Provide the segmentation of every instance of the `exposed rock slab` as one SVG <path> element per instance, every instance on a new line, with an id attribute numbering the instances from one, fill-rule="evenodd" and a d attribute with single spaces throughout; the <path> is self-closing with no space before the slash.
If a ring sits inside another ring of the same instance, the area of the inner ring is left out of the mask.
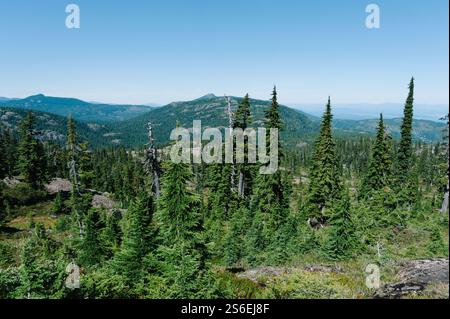
<path id="1" fill-rule="evenodd" d="M 433 260 L 413 260 L 401 263 L 401 268 L 397 275 L 398 282 L 393 284 L 386 284 L 381 290 L 376 293 L 375 298 L 395 299 L 413 293 L 419 293 L 425 291 L 430 285 L 437 284 L 444 284 L 446 287 L 448 297 L 449 273 L 449 259 L 435 259 Z"/>

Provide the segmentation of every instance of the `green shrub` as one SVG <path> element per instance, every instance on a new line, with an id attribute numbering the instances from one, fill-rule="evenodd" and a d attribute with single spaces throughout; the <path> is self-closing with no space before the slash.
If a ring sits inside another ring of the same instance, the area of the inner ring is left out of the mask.
<path id="1" fill-rule="evenodd" d="M 47 193 L 43 190 L 38 190 L 34 189 L 29 185 L 25 183 L 20 183 L 11 188 L 7 188 L 4 192 L 4 197 L 10 204 L 15 205 L 30 205 L 35 204 L 41 201 L 47 197 Z"/>

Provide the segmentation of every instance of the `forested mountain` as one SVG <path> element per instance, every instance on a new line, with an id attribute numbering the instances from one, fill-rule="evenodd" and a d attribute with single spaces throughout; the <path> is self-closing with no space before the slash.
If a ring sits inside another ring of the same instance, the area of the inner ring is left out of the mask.
<path id="1" fill-rule="evenodd" d="M 176 127 L 177 120 L 184 127 L 191 128 L 194 120 L 201 120 L 203 128 L 210 127 L 228 127 L 227 102 L 224 97 L 218 97 L 212 94 L 208 94 L 200 98 L 191 101 L 175 102 L 162 107 L 157 108 L 147 113 L 132 119 L 118 123 L 111 124 L 106 126 L 108 133 L 120 140 L 122 145 L 132 146 L 145 144 L 146 138 L 146 132 L 145 127 L 148 122 L 152 122 L 155 134 L 155 139 L 160 143 L 168 143 L 171 130 Z M 311 138 L 317 131 L 319 127 L 319 123 L 312 121 L 306 114 L 284 106 L 280 106 L 280 112 L 285 124 L 282 134 L 282 138 L 287 142 L 294 143 L 299 143 L 299 136 L 302 140 Z M 262 126 L 265 113 L 271 101 L 266 101 L 250 99 L 252 118 L 252 127 Z M 238 105 L 243 99 L 239 97 L 230 97 L 233 110 L 236 110 Z"/>
<path id="2" fill-rule="evenodd" d="M 67 117 L 60 116 L 48 113 L 37 111 L 32 111 L 35 116 L 36 129 L 38 132 L 38 139 L 45 141 L 50 141 L 58 144 L 62 144 L 65 142 L 67 135 Z M 109 145 L 110 141 L 103 137 L 102 133 L 103 127 L 101 124 L 91 123 L 77 122 L 80 139 L 87 141 L 94 147 Z M 29 111 L 21 109 L 1 107 L 0 110 L 0 127 L 10 129 L 17 134 L 20 122 L 24 119 Z"/>
<path id="3" fill-rule="evenodd" d="M 344 134 L 348 136 L 358 134 L 369 135 L 373 136 L 373 132 L 375 131 L 378 124 L 378 119 L 356 120 L 348 120 L 336 119 L 334 125 L 337 130 L 338 135 Z M 446 127 L 445 123 L 426 120 L 422 120 L 414 119 L 413 122 L 414 123 L 413 128 L 412 135 L 415 140 L 426 142 L 435 142 L 440 140 L 442 135 L 442 130 Z M 386 129 L 391 133 L 394 138 L 400 138 L 400 131 L 402 120 L 401 118 L 395 118 L 393 119 L 385 119 Z"/>
<path id="4" fill-rule="evenodd" d="M 203 127 L 225 127 L 229 124 L 226 111 L 227 103 L 226 98 L 209 94 L 191 101 L 174 102 L 164 106 L 159 107 L 94 104 L 75 99 L 56 98 L 39 95 L 20 100 L 11 100 L 0 102 L 0 111 L 3 116 L 1 120 L 5 126 L 14 125 L 17 121 L 9 112 L 24 115 L 23 109 L 38 110 L 36 114 L 41 111 L 47 114 L 36 118 L 39 127 L 47 133 L 47 139 L 60 139 L 65 125 L 58 126 L 64 120 L 51 114 L 65 116 L 72 115 L 74 119 L 86 123 L 79 126 L 80 132 L 94 145 L 122 145 L 128 147 L 142 147 L 147 141 L 146 123 L 152 122 L 157 143 L 164 144 L 169 142 L 170 133 L 178 121 L 184 127 L 192 127 L 193 120 L 201 120 Z M 296 146 L 311 142 L 318 133 L 320 124 L 320 118 L 286 106 L 280 105 L 280 114 L 284 123 L 284 128 L 281 134 L 283 142 L 290 146 Z M 333 126 L 338 137 L 367 136 L 374 136 L 377 124 L 377 119 L 359 120 L 347 120 L 335 119 Z M 440 140 L 442 129 L 446 127 L 444 123 L 414 119 L 413 139 L 425 142 L 435 142 Z M 270 104 L 270 101 L 250 99 L 253 127 L 261 126 L 265 111 Z M 399 138 L 401 119 L 385 119 L 386 126 L 394 138 Z M 238 97 L 229 97 L 234 111 L 242 99 Z"/>
<path id="5" fill-rule="evenodd" d="M 211 93 L 200 98 L 191 101 L 175 102 L 155 109 L 149 112 L 126 121 L 106 125 L 105 130 L 108 137 L 113 137 L 115 142 L 127 146 L 136 146 L 145 144 L 146 136 L 145 126 L 149 122 L 153 123 L 156 140 L 160 143 L 168 143 L 170 133 L 178 121 L 184 127 L 192 127 L 193 120 L 202 120 L 203 127 L 228 127 L 228 120 L 226 109 L 227 103 L 225 98 L 216 96 Z M 284 105 L 280 105 L 280 114 L 284 124 L 284 128 L 281 134 L 284 143 L 294 146 L 307 142 L 311 142 L 318 133 L 320 125 L 320 118 L 311 115 Z M 338 136 L 354 136 L 359 134 L 374 136 L 377 123 L 376 119 L 370 120 L 335 120 L 333 124 Z M 415 119 L 413 135 L 414 139 L 426 142 L 435 142 L 440 140 L 442 130 L 446 125 L 442 123 Z M 270 101 L 250 99 L 252 122 L 253 127 L 261 126 L 265 110 L 270 106 Z M 395 138 L 399 138 L 401 119 L 387 119 L 386 124 L 388 129 Z M 234 111 L 242 99 L 238 97 L 230 97 Z"/>
<path id="6" fill-rule="evenodd" d="M 149 111 L 152 107 L 144 105 L 121 105 L 109 104 L 91 103 L 73 98 L 52 97 L 41 94 L 37 94 L 23 99 L 12 99 L 0 100 L 0 107 L 11 107 L 29 110 L 41 111 L 63 116 L 71 116 L 75 119 L 80 121 L 89 122 L 93 121 L 98 122 L 119 121 L 128 119 Z"/>

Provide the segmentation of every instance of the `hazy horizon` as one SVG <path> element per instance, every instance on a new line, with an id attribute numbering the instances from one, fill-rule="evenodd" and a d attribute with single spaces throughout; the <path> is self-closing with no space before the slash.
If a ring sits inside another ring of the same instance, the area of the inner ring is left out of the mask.
<path id="1" fill-rule="evenodd" d="M 365 102 L 353 103 L 335 103 L 332 99 L 333 112 L 335 119 L 343 119 L 360 120 L 377 118 L 381 112 L 385 118 L 397 118 L 403 116 L 403 109 L 404 103 L 399 102 L 395 103 L 390 102 L 384 103 L 369 103 Z M 76 96 L 53 96 L 40 92 L 22 97 L 10 97 L 0 93 L 0 102 L 2 98 L 11 99 L 23 99 L 40 94 L 48 97 L 69 98 L 77 99 L 94 104 L 104 104 L 119 105 L 123 104 L 134 105 L 141 105 L 159 107 L 175 102 L 189 101 L 197 99 L 210 94 L 220 97 L 220 95 L 213 93 L 209 93 L 186 100 L 172 100 L 163 104 L 150 102 L 138 103 L 127 103 L 108 102 L 97 99 L 95 100 L 86 100 Z M 425 104 L 415 103 L 414 112 L 414 118 L 418 119 L 436 121 L 448 113 L 448 104 Z M 285 103 L 280 99 L 281 104 L 317 117 L 321 117 L 326 103 Z M 252 99 L 263 100 L 267 100 L 270 98 L 259 98 L 250 96 Z M 242 97 L 242 95 L 231 95 L 233 96 Z"/>

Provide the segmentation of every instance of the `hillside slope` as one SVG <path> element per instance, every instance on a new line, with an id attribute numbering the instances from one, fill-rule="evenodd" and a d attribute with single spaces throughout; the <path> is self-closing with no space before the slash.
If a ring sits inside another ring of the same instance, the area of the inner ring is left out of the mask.
<path id="1" fill-rule="evenodd" d="M 211 94 L 191 101 L 175 102 L 153 110 L 145 114 L 129 120 L 117 123 L 105 125 L 109 135 L 119 139 L 122 144 L 129 146 L 145 145 L 146 141 L 146 132 L 145 127 L 148 122 L 152 122 L 154 126 L 155 136 L 157 142 L 163 144 L 169 142 L 170 133 L 175 126 L 178 120 L 183 127 L 192 127 L 194 120 L 202 120 L 202 128 L 211 127 L 228 127 L 228 116 L 226 112 L 227 103 L 224 97 L 218 97 Z M 301 142 L 300 139 L 309 139 L 319 130 L 319 123 L 311 120 L 308 116 L 300 112 L 285 106 L 280 106 L 280 110 L 285 126 L 281 136 L 285 142 L 294 145 Z M 271 103 L 268 101 L 250 99 L 253 126 L 256 127 L 262 126 L 266 110 Z M 231 97 L 233 110 L 235 110 L 242 98 L 236 97 Z"/>
<path id="2" fill-rule="evenodd" d="M 67 119 L 68 118 L 52 114 L 37 111 L 33 111 L 36 122 L 36 128 L 40 139 L 53 142 L 60 144 L 65 143 L 67 134 Z M 95 147 L 100 146 L 104 146 L 110 144 L 111 142 L 104 138 L 102 134 L 103 126 L 95 123 L 85 123 L 75 121 L 77 128 L 77 132 L 81 141 L 89 141 L 91 145 Z M 26 110 L 11 108 L 0 108 L 0 128 L 5 128 L 10 129 L 14 132 L 17 132 L 20 122 L 26 115 L 28 111 Z"/>
<path id="3" fill-rule="evenodd" d="M 74 119 L 86 122 L 103 122 L 120 121 L 129 119 L 150 111 L 152 107 L 145 105 L 126 105 L 104 104 L 90 103 L 78 99 L 72 98 L 49 97 L 42 94 L 40 94 L 21 99 L 14 99 L 0 100 L 0 107 L 8 107 L 45 112 L 68 117 L 66 116 L 72 115 Z"/>

